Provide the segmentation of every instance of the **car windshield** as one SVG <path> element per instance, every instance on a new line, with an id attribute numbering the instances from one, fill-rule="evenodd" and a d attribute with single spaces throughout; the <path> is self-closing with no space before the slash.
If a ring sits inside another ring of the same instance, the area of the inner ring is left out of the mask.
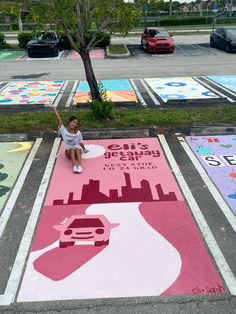
<path id="1" fill-rule="evenodd" d="M 227 30 L 227 36 L 229 36 L 236 37 L 236 29 L 231 29 Z"/>
<path id="2" fill-rule="evenodd" d="M 156 30 L 152 29 L 154 30 L 149 30 L 149 36 L 155 38 L 165 37 L 169 37 L 170 36 L 168 32 L 165 30 Z"/>
<path id="3" fill-rule="evenodd" d="M 49 32 L 44 32 L 46 33 L 41 33 L 38 38 L 38 39 L 43 40 L 55 40 L 55 35 L 54 34 Z"/>
<path id="4" fill-rule="evenodd" d="M 80 228 L 97 227 L 104 227 L 104 226 L 100 219 L 96 218 L 92 218 L 86 219 L 87 218 L 83 219 L 76 219 L 67 227 L 70 228 Z"/>

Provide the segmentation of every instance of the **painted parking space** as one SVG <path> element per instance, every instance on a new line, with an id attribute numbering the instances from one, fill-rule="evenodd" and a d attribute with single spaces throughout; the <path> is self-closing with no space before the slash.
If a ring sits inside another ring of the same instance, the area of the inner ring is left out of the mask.
<path id="1" fill-rule="evenodd" d="M 219 98 L 219 96 L 215 94 L 206 88 L 196 81 L 191 77 L 171 77 L 169 78 L 146 78 L 145 80 L 152 89 L 165 103 L 169 100 L 177 100 L 198 99 L 210 99 Z"/>
<path id="2" fill-rule="evenodd" d="M 4 142 L 0 144 L 0 213 L 2 209 L 11 192 L 17 178 L 23 165 L 30 150 L 32 146 L 32 142 Z"/>
<path id="3" fill-rule="evenodd" d="M 5 88 L 0 92 L 0 105 L 16 105 L 45 104 L 52 104 L 55 99 L 60 91 L 65 81 L 59 80 L 53 81 L 20 81 L 12 82 Z"/>
<path id="4" fill-rule="evenodd" d="M 226 88 L 236 93 L 236 75 L 225 75 L 221 76 L 208 76 L 208 78 Z"/>
<path id="5" fill-rule="evenodd" d="M 59 51 L 58 56 L 56 57 L 46 57 L 42 56 L 40 57 L 34 56 L 36 57 L 30 57 L 26 56 L 24 59 L 24 60 L 33 61 L 49 61 L 62 59 L 64 54 L 64 51 Z"/>
<path id="6" fill-rule="evenodd" d="M 103 87 L 106 91 L 107 98 L 110 99 L 114 102 L 137 102 L 137 100 L 135 92 L 133 88 L 128 79 L 121 79 L 117 80 L 102 80 L 101 82 L 103 86 Z M 75 95 L 73 99 L 73 105 L 75 105 L 81 103 L 85 103 L 89 101 L 89 93 L 90 89 L 88 84 L 87 81 L 80 81 L 75 94 Z"/>
<path id="7" fill-rule="evenodd" d="M 217 136 L 211 137 L 203 136 L 195 136 L 187 137 L 186 140 L 189 145 L 196 156 L 218 189 L 225 200 L 228 204 L 234 214 L 236 215 L 236 136 L 230 135 L 223 136 Z"/>
<path id="8" fill-rule="evenodd" d="M 90 58 L 95 59 L 104 59 L 105 57 L 105 50 L 103 49 L 93 49 L 92 51 L 91 49 L 89 56 L 90 54 Z M 68 54 L 68 59 L 81 59 L 81 56 L 79 55 L 80 54 L 74 51 L 71 51 L 69 55 Z"/>
<path id="9" fill-rule="evenodd" d="M 10 60 L 17 59 L 24 55 L 25 52 L 23 51 L 0 51 L 0 60 Z"/>
<path id="10" fill-rule="evenodd" d="M 225 289 L 209 256 L 182 195 L 168 165 L 157 139 L 151 138 L 139 138 L 135 139 L 97 140 L 86 141 L 85 145 L 90 151 L 82 157 L 83 174 L 72 174 L 70 163 L 64 156 L 64 144 L 61 145 L 29 257 L 18 297 L 18 302 L 100 298 L 193 294 L 223 294 Z"/>

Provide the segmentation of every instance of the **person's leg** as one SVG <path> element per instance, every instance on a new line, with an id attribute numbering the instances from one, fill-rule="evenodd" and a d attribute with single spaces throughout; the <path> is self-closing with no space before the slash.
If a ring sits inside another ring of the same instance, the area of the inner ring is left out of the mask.
<path id="1" fill-rule="evenodd" d="M 82 172 L 81 161 L 82 150 L 80 149 L 76 149 L 75 152 L 76 159 L 78 163 L 77 172 L 80 173 Z"/>
<path id="2" fill-rule="evenodd" d="M 73 168 L 73 172 L 77 172 L 77 168 L 78 164 L 76 157 L 76 153 L 75 151 L 77 150 L 73 149 L 70 149 L 65 151 L 66 157 L 70 159 L 72 163 Z"/>
<path id="3" fill-rule="evenodd" d="M 75 148 L 75 157 L 78 163 L 78 165 L 82 166 L 81 165 L 81 160 L 82 150 L 77 148 L 76 150 Z"/>

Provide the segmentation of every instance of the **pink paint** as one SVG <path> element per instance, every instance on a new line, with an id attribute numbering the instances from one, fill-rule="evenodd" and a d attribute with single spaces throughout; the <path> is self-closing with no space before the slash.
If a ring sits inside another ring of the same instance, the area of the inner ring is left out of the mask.
<path id="1" fill-rule="evenodd" d="M 83 243 L 85 241 L 94 241 L 94 246 L 108 245 L 111 229 L 116 227 L 120 224 L 111 223 L 107 220 L 105 216 L 101 215 L 74 215 L 69 218 L 63 223 L 58 225 L 54 225 L 53 227 L 60 232 L 60 247 L 64 248 L 68 246 L 74 246 L 75 242 L 79 242 Z"/>
<path id="2" fill-rule="evenodd" d="M 106 140 L 86 141 L 84 145 L 96 145 L 103 148 L 106 156 L 102 155 L 95 158 L 82 159 L 83 173 L 78 176 L 73 175 L 70 162 L 65 156 L 65 147 L 62 143 L 58 156 L 58 160 L 55 166 L 53 175 L 45 203 L 48 206 L 53 205 L 54 200 L 63 200 L 66 204 L 72 192 L 74 199 L 81 199 L 83 189 L 87 185 L 92 184 L 95 186 L 99 185 L 99 191 L 109 197 L 109 194 L 117 191 L 119 197 L 122 195 L 122 186 L 126 187 L 129 183 L 133 189 L 141 188 L 143 179 L 149 183 L 150 189 L 146 187 L 147 193 L 143 195 L 143 202 L 149 193 L 156 200 L 160 199 L 159 187 L 155 186 L 161 183 L 162 193 L 166 194 L 175 193 L 176 200 L 184 200 L 171 173 L 167 164 L 161 148 L 156 139 L 149 138 L 147 139 L 128 139 Z M 129 173 L 128 183 L 124 173 Z M 94 195 L 90 199 L 92 203 L 95 202 Z M 112 198 L 109 202 L 113 202 Z"/>
<path id="3" fill-rule="evenodd" d="M 86 141 L 85 145 L 90 151 L 82 156 L 83 173 L 78 175 L 72 174 L 71 163 L 64 155 L 65 146 L 61 145 L 33 244 L 19 294 L 18 301 L 32 301 L 144 296 L 163 295 L 224 293 L 224 287 L 210 258 L 163 154 L 162 150 L 157 140 L 153 138 L 142 139 L 123 139 Z M 89 227 L 86 221 L 73 231 L 75 218 L 100 218 L 105 228 L 96 225 L 96 230 L 108 228 L 103 232 L 99 230 L 95 237 L 93 228 Z M 82 236 L 88 237 L 90 232 L 94 238 L 71 241 L 71 236 Z M 95 246 L 96 240 L 106 241 L 100 247 Z M 60 241 L 70 243 L 60 247 Z M 117 228 L 111 228 L 118 224 Z"/>
<path id="4" fill-rule="evenodd" d="M 90 57 L 96 59 L 104 59 L 105 57 L 105 53 L 104 49 L 95 49 L 90 51 Z M 69 54 L 68 58 L 71 59 L 81 59 L 81 57 L 78 52 L 73 51 Z"/>
<path id="5" fill-rule="evenodd" d="M 91 250 L 91 245 L 85 245 L 83 246 L 72 246 L 67 248 L 66 251 L 58 247 L 46 252 L 39 257 L 33 264 L 35 269 L 43 275 L 48 278 L 55 281 L 63 280 L 72 273 L 79 269 L 81 267 L 87 262 L 106 248 L 106 246 L 98 247 L 93 247 Z"/>
<path id="6" fill-rule="evenodd" d="M 184 294 L 207 294 L 211 287 L 213 291 L 219 285 L 223 288 L 214 293 L 223 293 L 225 290 L 216 270 L 213 265 L 209 255 L 206 250 L 196 228 L 193 224 L 192 218 L 184 202 L 178 202 L 174 203 L 166 202 L 164 203 L 143 203 L 140 207 L 140 211 L 148 223 L 156 230 L 162 234 L 169 242 L 173 244 L 180 254 L 182 259 L 182 266 L 180 274 L 177 281 L 162 294 L 165 295 L 174 295 L 179 293 L 179 291 Z M 199 291 L 196 287 L 201 288 Z M 170 224 L 172 228 L 168 228 Z"/>

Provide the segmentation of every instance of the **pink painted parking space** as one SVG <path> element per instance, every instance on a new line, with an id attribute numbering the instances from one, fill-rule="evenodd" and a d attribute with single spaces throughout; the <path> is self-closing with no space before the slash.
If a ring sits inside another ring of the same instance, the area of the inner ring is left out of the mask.
<path id="1" fill-rule="evenodd" d="M 105 50 L 103 49 L 94 49 L 90 51 L 90 57 L 96 59 L 104 59 L 105 57 Z M 78 55 L 80 54 L 74 51 L 71 51 L 68 57 L 68 59 L 81 59 L 80 55 Z"/>
<path id="2" fill-rule="evenodd" d="M 88 153 L 82 155 L 83 174 L 73 174 L 70 163 L 64 153 L 64 143 L 61 145 L 29 257 L 18 297 L 18 302 L 101 298 L 195 294 L 220 294 L 225 292 L 225 288 L 209 255 L 185 201 L 174 178 L 158 141 L 154 138 L 138 138 L 134 139 L 90 140 L 85 142 Z"/>

